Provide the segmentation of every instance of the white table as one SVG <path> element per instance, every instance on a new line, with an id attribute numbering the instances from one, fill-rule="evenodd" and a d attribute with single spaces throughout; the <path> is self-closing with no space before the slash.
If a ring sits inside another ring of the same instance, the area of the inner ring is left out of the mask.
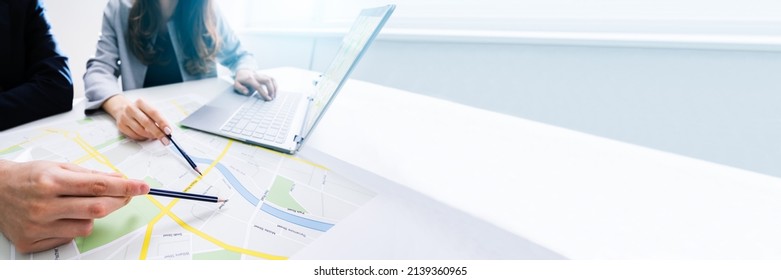
<path id="1" fill-rule="evenodd" d="M 325 164 L 361 183 L 371 185 L 380 195 L 293 257 L 307 259 L 463 259 L 534 258 L 611 259 L 777 259 L 781 256 L 781 179 L 645 148 L 360 81 L 352 80 L 345 86 L 299 155 Z M 206 80 L 127 92 L 131 96 L 141 96 L 151 100 L 181 94 L 198 94 L 206 100 L 231 84 L 219 79 Z M 278 68 L 265 71 L 277 78 L 282 90 L 296 90 L 308 85 L 315 73 L 292 68 Z M 80 102 L 74 112 L 49 118 L 41 122 L 80 117 L 83 106 Z"/>
<path id="2" fill-rule="evenodd" d="M 580 259 L 780 259 L 781 252 L 781 179 L 704 161 L 685 157 L 449 102 L 395 89 L 353 80 L 345 87 L 307 145 L 343 161 L 390 180 L 554 251 L 567 258 Z M 280 69 L 273 72 L 276 76 L 296 76 L 300 72 L 293 69 Z"/>

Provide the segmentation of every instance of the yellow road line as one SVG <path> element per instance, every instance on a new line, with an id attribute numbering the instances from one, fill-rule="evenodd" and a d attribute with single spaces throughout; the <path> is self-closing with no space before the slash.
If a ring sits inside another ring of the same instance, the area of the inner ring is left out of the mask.
<path id="1" fill-rule="evenodd" d="M 229 149 L 232 145 L 234 141 L 232 140 L 228 140 L 228 142 L 224 148 L 218 156 L 210 165 L 210 166 L 205 169 L 203 173 L 203 176 L 199 177 L 198 177 L 192 181 L 184 191 L 185 192 L 189 191 L 189 190 L 203 178 L 217 165 L 227 153 Z"/>
<path id="2" fill-rule="evenodd" d="M 161 213 L 153 219 L 147 227 L 147 229 L 142 248 L 140 259 L 146 259 L 150 243 L 153 225 L 161 219 L 162 215 L 166 215 L 175 221 L 178 225 L 196 235 L 214 244 L 227 250 L 239 253 L 272 260 L 284 260 L 289 257 L 279 256 L 234 246 L 223 242 L 193 227 L 185 222 L 171 211 L 172 207 L 180 200 L 175 198 L 168 206 L 163 206 L 161 203 L 147 195 L 147 196 L 161 211 Z M 228 144 L 221 155 L 218 159 L 222 157 L 227 151 L 230 145 Z M 206 169 L 205 174 L 211 169 Z"/>
<path id="3" fill-rule="evenodd" d="M 140 260 L 144 260 L 147 258 L 149 246 L 151 241 L 151 237 L 154 226 L 170 209 L 164 206 L 150 195 L 144 196 L 151 201 L 155 205 L 162 211 L 156 216 L 147 224 L 147 228 L 145 234 L 144 241 L 143 241 L 139 258 Z"/>
<path id="4" fill-rule="evenodd" d="M 44 132 L 29 139 L 10 146 L 0 150 L 0 154 L 9 150 L 15 147 L 24 145 L 33 141 L 35 141 L 49 134 L 50 133 L 44 130 Z"/>
<path id="5" fill-rule="evenodd" d="M 184 115 L 182 116 L 188 116 L 189 114 L 189 112 L 182 107 L 176 100 L 171 100 L 171 102 L 177 109 L 178 110 Z"/>
<path id="6" fill-rule="evenodd" d="M 94 152 L 91 152 L 95 149 L 90 149 L 86 147 L 76 139 L 70 136 L 71 132 L 64 130 L 53 128 L 48 128 L 43 131 L 49 133 L 60 134 L 67 139 L 73 141 L 83 149 L 86 153 L 88 154 L 71 162 L 77 164 L 83 163 L 92 158 L 96 158 Z"/>
<path id="7" fill-rule="evenodd" d="M 170 202 L 167 206 L 164 206 L 155 200 L 154 199 L 150 199 L 156 206 L 162 210 L 160 214 L 147 225 L 147 231 L 145 235 L 144 242 L 142 245 L 140 259 L 145 259 L 148 251 L 149 243 L 151 238 L 152 230 L 151 230 L 154 226 L 160 219 L 164 215 L 179 201 L 179 199 L 175 199 Z M 212 163 L 208 168 L 203 171 L 203 176 L 195 178 L 188 186 L 184 191 L 184 193 L 188 191 L 213 169 L 216 165 L 225 155 L 231 146 L 233 141 L 229 140 L 222 152 L 220 154 Z"/>
<path id="8" fill-rule="evenodd" d="M 88 155 L 87 159 L 92 158 L 101 163 L 107 166 L 116 172 L 125 175 L 103 155 L 83 140 L 77 132 L 75 136 L 69 136 L 70 132 L 61 130 L 50 129 L 50 131 L 62 134 L 66 138 L 73 141 L 83 149 Z M 161 218 L 165 216 L 165 211 L 162 211 L 148 223 L 139 258 L 142 260 L 146 259 L 148 252 L 149 244 L 151 240 L 151 236 L 154 226 Z M 149 196 L 146 197 L 156 205 L 163 206 L 159 202 Z"/>
<path id="9" fill-rule="evenodd" d="M 154 225 L 162 219 L 162 217 L 167 215 L 175 221 L 183 228 L 202 238 L 215 244 L 227 250 L 239 253 L 272 260 L 284 260 L 288 257 L 273 255 L 266 253 L 251 250 L 231 245 L 223 242 L 189 225 L 169 210 L 180 200 L 175 199 L 165 206 L 152 197 L 148 195 L 146 197 L 156 206 L 162 211 L 148 223 L 141 249 L 139 259 L 144 260 L 147 258 L 149 248 L 151 241 L 151 237 Z M 119 173 L 124 174 L 115 166 L 103 155 L 86 142 L 77 132 L 75 136 L 69 136 L 70 133 L 66 131 L 57 131 L 65 137 L 77 143 L 83 150 L 89 154 L 89 158 L 93 158 Z M 225 147 L 208 168 L 203 171 L 205 177 L 227 153 L 234 141 L 229 140 Z M 204 177 L 198 177 L 190 183 L 184 191 L 188 191 Z"/>
<path id="10" fill-rule="evenodd" d="M 82 148 L 99 162 L 102 163 L 116 172 L 124 175 L 116 166 L 111 163 L 109 159 L 99 152 L 93 148 L 80 137 L 77 132 L 76 137 L 72 138 L 76 143 L 82 147 Z"/>
<path id="11" fill-rule="evenodd" d="M 78 165 L 79 165 L 93 158 L 93 156 L 89 154 L 86 155 L 80 158 L 73 161 L 71 162 Z"/>
<path id="12" fill-rule="evenodd" d="M 91 157 L 96 159 L 98 162 L 103 164 L 111 169 L 116 172 L 125 175 L 117 167 L 110 162 L 111 161 L 95 149 L 80 136 L 77 132 L 73 133 L 76 136 L 70 136 L 71 132 L 63 130 L 55 129 L 46 129 L 50 132 L 61 134 L 67 139 L 74 141 L 78 145 Z"/>
<path id="13" fill-rule="evenodd" d="M 148 250 L 151 239 L 152 231 L 154 227 L 154 223 L 155 225 L 164 215 L 165 217 L 165 213 L 161 211 L 160 213 L 151 220 L 147 226 L 147 227 L 142 245 L 141 251 L 139 256 L 139 260 L 144 260 L 147 258 Z M 152 200 L 154 203 L 154 199 L 149 199 Z"/>
<path id="14" fill-rule="evenodd" d="M 180 226 L 204 239 L 213 243 L 218 246 L 230 251 L 262 258 L 272 260 L 283 260 L 288 259 L 288 257 L 273 255 L 266 253 L 261 252 L 238 247 L 233 245 L 227 244 L 193 227 L 186 223 L 180 218 L 173 213 L 167 210 L 167 215 L 179 224 Z"/>

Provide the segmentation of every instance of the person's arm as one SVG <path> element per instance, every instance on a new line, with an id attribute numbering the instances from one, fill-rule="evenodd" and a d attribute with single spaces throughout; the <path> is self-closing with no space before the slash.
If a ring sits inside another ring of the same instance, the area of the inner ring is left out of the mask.
<path id="1" fill-rule="evenodd" d="M 0 232 L 12 242 L 18 251 L 25 253 L 47 250 L 71 241 L 76 237 L 91 235 L 94 219 L 101 218 L 126 205 L 133 196 L 149 193 L 149 186 L 144 181 L 124 179 L 118 174 L 104 173 L 87 169 L 73 164 L 44 161 L 21 163 L 0 160 Z"/>
<path id="2" fill-rule="evenodd" d="M 219 8 L 215 6 L 214 15 L 215 13 L 215 22 L 220 41 L 220 48 L 217 54 L 217 61 L 231 70 L 234 75 L 239 69 L 245 69 L 255 71 L 259 68 L 253 54 L 244 49 L 239 39 L 226 21 Z"/>
<path id="3" fill-rule="evenodd" d="M 25 9 L 27 22 L 23 23 L 25 38 L 21 43 L 25 44 L 25 69 L 18 69 L 18 71 L 26 71 L 27 81 L 19 86 L 0 92 L 0 130 L 2 130 L 45 117 L 71 110 L 73 99 L 73 85 L 67 63 L 67 58 L 59 53 L 54 39 L 50 31 L 50 27 L 44 15 L 43 9 L 37 1 L 30 1 L 30 7 Z"/>
<path id="4" fill-rule="evenodd" d="M 234 74 L 234 88 L 239 92 L 245 94 L 250 94 L 253 90 L 258 92 L 260 96 L 267 100 L 272 100 L 276 97 L 277 87 L 275 80 L 271 77 L 257 72 L 257 63 L 252 54 L 243 48 L 240 41 L 233 31 L 225 21 L 219 9 L 215 9 L 216 22 L 221 42 L 221 47 L 217 55 L 217 60 L 223 65 L 229 68 Z"/>
<path id="5" fill-rule="evenodd" d="M 86 66 L 86 71 L 84 75 L 85 95 L 88 100 L 85 108 L 88 112 L 100 109 L 104 103 L 110 98 L 120 94 L 122 91 L 118 82 L 118 78 L 121 72 L 119 64 L 120 60 L 118 34 L 118 30 L 123 27 L 114 25 L 117 22 L 116 17 L 120 17 L 120 1 L 109 1 L 103 12 L 103 16 L 102 25 L 96 48 L 95 56 L 88 60 Z"/>
<path id="6" fill-rule="evenodd" d="M 170 133 L 171 128 L 168 123 L 157 110 L 145 103 L 140 99 L 133 103 L 123 95 L 117 79 L 121 73 L 120 62 L 120 48 L 119 31 L 122 27 L 117 20 L 120 15 L 122 3 L 112 0 L 107 5 L 103 13 L 103 17 L 101 33 L 97 44 L 95 56 L 87 61 L 87 68 L 84 76 L 85 88 L 85 94 L 88 100 L 86 107 L 88 113 L 102 108 L 116 120 L 118 130 L 125 135 L 134 140 L 157 139 L 167 146 L 170 142 L 165 136 L 165 132 Z"/>

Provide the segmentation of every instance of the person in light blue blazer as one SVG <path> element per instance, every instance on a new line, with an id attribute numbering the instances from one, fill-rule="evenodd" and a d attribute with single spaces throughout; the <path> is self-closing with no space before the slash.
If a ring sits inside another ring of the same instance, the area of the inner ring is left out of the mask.
<path id="1" fill-rule="evenodd" d="M 234 86 L 237 92 L 244 94 L 256 91 L 266 100 L 272 100 L 276 94 L 276 83 L 273 78 L 256 72 L 257 65 L 251 53 L 243 49 L 239 40 L 210 0 L 110 0 L 104 10 L 102 29 L 98 42 L 95 56 L 88 60 L 84 78 L 88 112 L 103 109 L 116 119 L 119 131 L 135 140 L 158 139 L 165 145 L 170 144 L 165 136 L 171 132 L 169 124 L 157 110 L 142 100 L 132 102 L 123 96 L 122 91 L 201 79 L 217 76 L 216 62 L 228 67 L 234 75 Z M 121 76 L 121 90 L 117 80 Z"/>

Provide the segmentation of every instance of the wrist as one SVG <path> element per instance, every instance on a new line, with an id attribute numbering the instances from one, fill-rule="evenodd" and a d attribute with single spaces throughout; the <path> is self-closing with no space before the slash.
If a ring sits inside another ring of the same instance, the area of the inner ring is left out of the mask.
<path id="1" fill-rule="evenodd" d="M 117 113 L 121 111 L 129 102 L 125 96 L 121 94 L 118 94 L 108 98 L 103 104 L 102 108 L 113 117 L 115 118 L 117 117 Z"/>
<path id="2" fill-rule="evenodd" d="M 235 77 L 240 77 L 240 74 L 246 76 L 250 76 L 254 71 L 250 69 L 246 68 L 242 68 L 237 70 L 236 70 L 234 79 Z"/>

